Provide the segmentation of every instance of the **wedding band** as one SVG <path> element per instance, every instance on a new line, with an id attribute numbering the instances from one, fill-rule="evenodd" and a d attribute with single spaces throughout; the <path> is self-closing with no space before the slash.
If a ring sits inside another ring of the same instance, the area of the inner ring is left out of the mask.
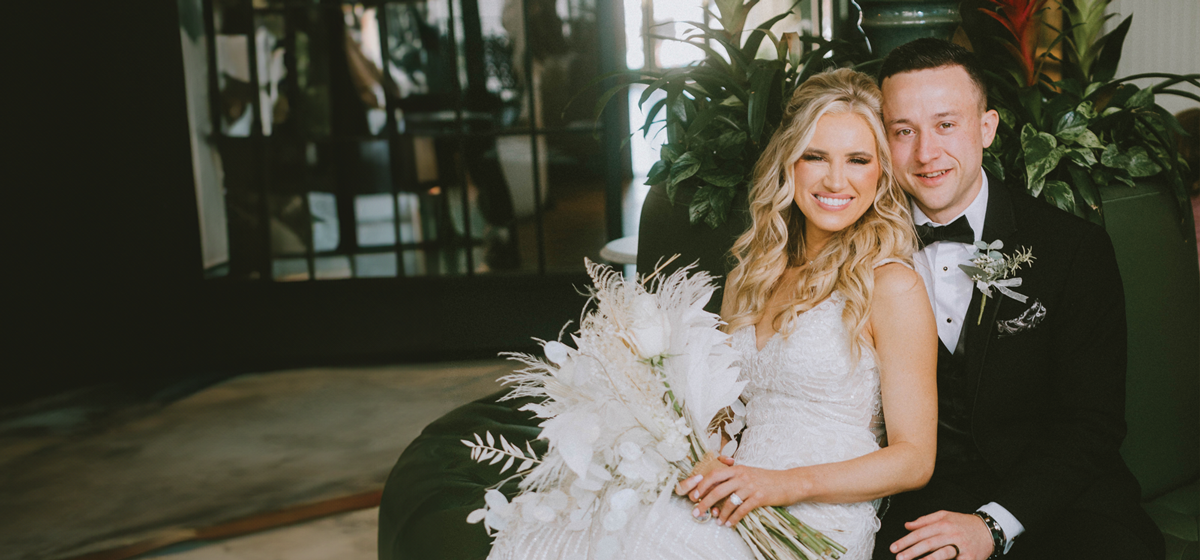
<path id="1" fill-rule="evenodd" d="M 729 501 L 736 507 L 741 505 L 745 502 L 735 493 L 731 493 L 729 497 Z"/>
<path id="2" fill-rule="evenodd" d="M 704 512 L 701 516 L 692 518 L 694 521 L 702 524 L 708 522 L 712 517 L 711 510 Z"/>
<path id="3" fill-rule="evenodd" d="M 957 558 L 961 553 L 960 549 L 954 544 L 949 544 L 945 546 L 947 546 L 951 547 L 955 550 L 955 554 L 953 558 Z"/>

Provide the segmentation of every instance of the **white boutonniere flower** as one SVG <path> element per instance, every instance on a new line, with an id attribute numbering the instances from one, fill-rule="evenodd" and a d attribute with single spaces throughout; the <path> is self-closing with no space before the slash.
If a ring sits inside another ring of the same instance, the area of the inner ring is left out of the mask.
<path id="1" fill-rule="evenodd" d="M 998 240 L 989 243 L 980 240 L 974 243 L 975 250 L 968 264 L 960 264 L 959 268 L 963 270 L 983 294 L 977 325 L 981 323 L 985 306 L 993 288 L 1006 296 L 1023 303 L 1027 300 L 1027 296 L 1021 294 L 1011 289 L 1022 285 L 1022 279 L 1011 275 L 1024 265 L 1031 264 L 1034 259 L 1029 248 L 1023 248 L 1010 255 L 1004 255 L 1000 251 L 1003 247 L 1002 241 Z"/>

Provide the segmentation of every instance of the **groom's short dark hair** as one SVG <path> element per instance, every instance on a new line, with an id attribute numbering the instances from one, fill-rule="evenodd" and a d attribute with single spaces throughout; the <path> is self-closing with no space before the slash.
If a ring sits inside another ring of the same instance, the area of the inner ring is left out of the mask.
<path id="1" fill-rule="evenodd" d="M 964 69 L 980 94 L 981 110 L 985 110 L 987 105 L 987 83 L 982 68 L 974 54 L 961 46 L 945 40 L 933 38 L 920 38 L 904 44 L 892 50 L 885 58 L 881 66 L 878 80 L 881 86 L 886 78 L 900 73 L 951 66 L 958 66 Z"/>

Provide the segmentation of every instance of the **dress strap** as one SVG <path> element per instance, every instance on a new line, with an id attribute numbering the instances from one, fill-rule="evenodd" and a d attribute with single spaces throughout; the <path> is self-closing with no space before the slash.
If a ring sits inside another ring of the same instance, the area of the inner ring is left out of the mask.
<path id="1" fill-rule="evenodd" d="M 893 263 L 898 263 L 910 269 L 910 270 L 914 270 L 913 266 L 907 263 L 900 259 L 896 258 L 887 258 L 876 262 L 872 268 L 877 268 L 886 264 Z"/>

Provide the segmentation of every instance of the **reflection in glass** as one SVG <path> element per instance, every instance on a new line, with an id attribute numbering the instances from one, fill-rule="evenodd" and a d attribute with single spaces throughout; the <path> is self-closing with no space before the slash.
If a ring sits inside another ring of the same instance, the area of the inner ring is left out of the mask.
<path id="1" fill-rule="evenodd" d="M 315 278 L 319 280 L 326 279 L 343 279 L 353 277 L 350 258 L 343 255 L 329 256 L 315 258 L 314 264 L 315 274 Z"/>
<path id="2" fill-rule="evenodd" d="M 225 136 L 246 137 L 250 135 L 253 122 L 254 93 L 251 81 L 249 62 L 249 49 L 246 35 L 217 35 L 215 42 L 218 74 L 217 81 L 221 102 L 221 131 Z"/>
<path id="3" fill-rule="evenodd" d="M 413 244 L 422 242 L 425 238 L 423 226 L 420 196 L 415 193 L 398 193 L 397 198 L 398 211 L 400 218 L 399 228 L 400 242 L 404 244 Z"/>
<path id="4" fill-rule="evenodd" d="M 398 3 L 389 4 L 385 7 L 389 37 L 388 69 L 399 90 L 399 96 L 405 98 L 415 94 L 424 94 L 433 91 L 451 91 L 450 83 L 455 77 L 453 52 L 453 47 L 449 42 L 449 7 L 445 0 L 430 0 L 426 2 Z"/>
<path id="5" fill-rule="evenodd" d="M 397 258 L 395 253 L 387 253 L 361 254 L 354 255 L 354 267 L 355 277 L 363 278 L 374 277 L 395 277 L 397 274 Z"/>
<path id="6" fill-rule="evenodd" d="M 276 281 L 301 281 L 310 279 L 307 260 L 303 258 L 278 258 L 272 260 L 272 279 Z"/>
<path id="7" fill-rule="evenodd" d="M 310 139 L 321 139 L 329 136 L 332 132 L 329 58 L 330 54 L 327 35 L 324 29 L 323 10 L 313 7 L 295 7 L 288 12 L 288 20 L 291 25 L 294 59 L 290 64 L 294 66 L 294 97 L 291 109 L 294 134 Z"/>
<path id="8" fill-rule="evenodd" d="M 347 3 L 312 0 L 207 0 L 203 5 L 212 10 L 213 76 L 208 87 L 219 96 L 212 104 L 215 145 L 219 146 L 230 237 L 231 277 L 293 280 L 361 277 L 535 273 L 543 269 L 581 271 L 583 255 L 595 256 L 604 241 L 603 152 L 592 137 L 595 126 L 593 108 L 602 88 L 591 88 L 567 104 L 600 70 L 597 0 L 439 0 Z M 661 0 L 629 0 L 647 6 Z"/>
<path id="9" fill-rule="evenodd" d="M 308 251 L 311 241 L 313 220 L 306 203 L 308 197 L 298 194 L 276 195 L 269 196 L 269 227 L 272 255 L 289 256 L 305 255 Z"/>
<path id="10" fill-rule="evenodd" d="M 377 8 L 368 8 L 361 4 L 342 5 L 343 19 L 345 26 L 343 39 L 348 71 L 358 99 L 362 104 L 365 114 L 367 132 L 371 135 L 378 135 L 383 129 L 386 123 L 385 81 L 382 72 L 382 56 L 378 21 L 376 16 Z"/>
<path id="11" fill-rule="evenodd" d="M 318 192 L 308 192 L 309 207 L 312 218 L 312 239 L 314 252 L 323 252 L 335 250 L 339 242 L 339 225 L 337 209 L 337 199 L 332 193 Z"/>
<path id="12" fill-rule="evenodd" d="M 465 251 L 448 249 L 409 249 L 401 252 L 401 258 L 406 276 L 457 276 L 466 274 L 467 260 Z"/>
<path id="13" fill-rule="evenodd" d="M 255 35 L 259 92 L 258 98 L 261 109 L 261 121 L 264 135 L 271 136 L 275 122 L 286 122 L 288 115 L 288 97 L 282 90 L 287 71 L 284 63 L 285 49 L 282 40 L 285 32 L 283 16 L 278 14 L 269 14 L 256 17 L 256 31 Z"/>
<path id="14" fill-rule="evenodd" d="M 394 217 L 394 200 L 391 194 L 375 194 L 371 195 L 359 195 L 355 197 L 355 210 L 357 226 L 358 243 L 360 247 L 369 247 L 390 246 L 396 244 L 396 227 Z"/>
<path id="15" fill-rule="evenodd" d="M 427 273 L 425 251 L 420 249 L 413 249 L 401 251 L 401 259 L 404 269 L 405 276 L 425 276 Z"/>

